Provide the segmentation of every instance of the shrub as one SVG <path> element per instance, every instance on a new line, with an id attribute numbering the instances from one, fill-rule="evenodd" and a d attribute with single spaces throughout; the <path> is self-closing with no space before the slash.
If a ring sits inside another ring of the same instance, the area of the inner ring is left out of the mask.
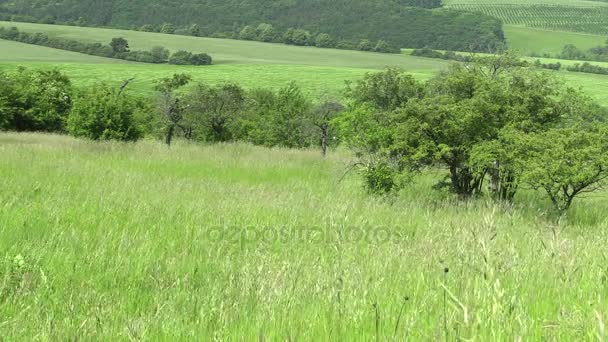
<path id="1" fill-rule="evenodd" d="M 70 134 L 77 137 L 82 137 L 94 140 L 108 140 L 135 141 L 141 137 L 142 133 L 134 119 L 136 113 L 140 107 L 135 99 L 122 92 L 110 88 L 106 85 L 102 84 L 91 88 L 91 89 L 82 93 L 75 99 L 74 104 L 69 116 L 67 127 Z"/>
<path id="2" fill-rule="evenodd" d="M 192 59 L 193 55 L 192 53 L 185 51 L 181 50 L 176 52 L 171 55 L 168 62 L 169 64 L 180 65 L 189 65 Z"/>
<path id="3" fill-rule="evenodd" d="M 150 53 L 152 57 L 152 62 L 155 63 L 167 63 L 167 62 L 169 58 L 170 54 L 169 50 L 163 47 L 159 46 L 155 46 L 151 48 Z"/>
<path id="4" fill-rule="evenodd" d="M 170 34 L 174 34 L 176 29 L 174 25 L 170 23 L 165 23 L 161 26 L 160 31 L 161 33 Z"/>
<path id="5" fill-rule="evenodd" d="M 371 51 L 375 48 L 374 47 L 370 40 L 366 39 L 362 39 L 357 46 L 357 50 L 364 51 Z"/>
<path id="6" fill-rule="evenodd" d="M 66 119 L 72 104 L 71 97 L 71 84 L 69 79 L 57 70 L 43 71 L 31 71 L 20 67 L 17 71 L 6 74 L 0 74 L 0 129 L 20 131 L 31 131 L 60 132 L 64 131 Z"/>
<path id="7" fill-rule="evenodd" d="M 194 54 L 190 57 L 190 61 L 189 59 L 191 65 L 211 65 L 212 63 L 212 59 L 210 55 L 203 53 L 199 53 L 201 54 Z"/>
<path id="8" fill-rule="evenodd" d="M 325 33 L 320 33 L 317 37 L 315 41 L 315 46 L 321 48 L 329 48 L 334 46 L 335 44 L 333 40 L 330 35 Z"/>

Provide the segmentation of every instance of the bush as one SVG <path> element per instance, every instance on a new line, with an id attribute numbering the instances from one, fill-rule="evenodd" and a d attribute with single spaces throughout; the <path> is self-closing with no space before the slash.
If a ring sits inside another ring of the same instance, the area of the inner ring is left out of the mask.
<path id="1" fill-rule="evenodd" d="M 256 40 L 258 35 L 256 29 L 253 27 L 248 25 L 243 28 L 240 32 L 239 37 L 242 40 Z"/>
<path id="2" fill-rule="evenodd" d="M 171 55 L 168 62 L 169 64 L 180 65 L 189 65 L 191 60 L 192 60 L 193 54 L 189 52 L 181 50 L 176 52 Z"/>
<path id="3" fill-rule="evenodd" d="M 151 48 L 150 53 L 152 57 L 152 62 L 160 64 L 161 63 L 167 63 L 167 62 L 169 58 L 170 54 L 169 50 L 161 46 L 155 46 Z"/>
<path id="4" fill-rule="evenodd" d="M 374 47 L 370 40 L 366 39 L 362 39 L 357 46 L 357 50 L 364 51 L 371 51 L 375 48 Z"/>
<path id="5" fill-rule="evenodd" d="M 160 31 L 161 33 L 170 34 L 174 34 L 176 30 L 174 25 L 170 23 L 165 23 L 161 26 Z"/>
<path id="6" fill-rule="evenodd" d="M 315 41 L 315 46 L 321 48 L 329 48 L 334 47 L 335 44 L 333 40 L 330 35 L 325 33 L 320 33 L 317 37 Z"/>
<path id="7" fill-rule="evenodd" d="M 5 74 L 0 74 L 0 129 L 22 131 L 64 132 L 65 122 L 72 104 L 71 97 L 71 84 L 69 79 L 57 70 L 43 71 L 31 71 L 21 67 L 17 71 Z"/>
<path id="8" fill-rule="evenodd" d="M 310 32 L 302 29 L 298 29 L 290 28 L 284 35 L 283 39 L 285 44 L 303 46 L 312 45 L 311 40 L 312 36 L 311 36 Z"/>
<path id="9" fill-rule="evenodd" d="M 190 61 L 189 59 L 191 65 L 211 65 L 212 63 L 212 58 L 208 54 L 202 53 L 200 54 L 194 54 L 190 57 Z"/>
<path id="10" fill-rule="evenodd" d="M 71 135 L 78 137 L 82 137 L 94 140 L 108 140 L 135 141 L 142 136 L 142 132 L 133 118 L 140 107 L 136 100 L 125 94 L 110 88 L 106 85 L 98 85 L 82 93 L 75 99 L 73 108 L 70 113 L 67 125 L 68 131 Z"/>

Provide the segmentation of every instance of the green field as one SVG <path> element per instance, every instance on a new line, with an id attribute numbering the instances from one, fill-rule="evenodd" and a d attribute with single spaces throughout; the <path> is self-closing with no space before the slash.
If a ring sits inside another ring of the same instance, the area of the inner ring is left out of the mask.
<path id="1" fill-rule="evenodd" d="M 561 53 L 565 45 L 572 44 L 583 50 L 587 50 L 593 47 L 599 46 L 604 44 L 608 38 L 608 36 L 573 32 L 562 32 L 518 26 L 509 25 L 505 25 L 504 29 L 507 39 L 508 46 L 519 51 L 523 54 L 528 55 L 534 53 L 539 55 L 548 54 L 555 56 Z"/>
<path id="2" fill-rule="evenodd" d="M 248 88 L 257 87 L 278 88 L 294 80 L 309 94 L 316 96 L 326 93 L 337 95 L 344 89 L 344 81 L 357 79 L 367 72 L 393 66 L 402 68 L 421 78 L 426 79 L 447 66 L 447 62 L 409 56 L 306 47 L 301 47 L 255 42 L 207 38 L 201 38 L 131 31 L 63 26 L 0 22 L 3 26 L 16 26 L 21 30 L 32 32 L 44 32 L 62 37 L 107 43 L 114 37 L 121 36 L 128 39 L 133 49 L 148 49 L 155 45 L 162 45 L 174 51 L 184 49 L 195 52 L 208 52 L 213 56 L 215 65 L 207 67 L 184 67 L 131 63 L 118 60 L 101 58 L 14 42 L 0 41 L 3 52 L 0 56 L 0 67 L 11 68 L 22 65 L 38 68 L 56 67 L 72 77 L 77 85 L 88 86 L 100 81 L 119 85 L 124 79 L 135 77 L 134 88 L 139 93 L 150 94 L 153 87 L 152 80 L 168 76 L 177 71 L 192 74 L 195 81 L 205 81 L 213 84 L 228 81 L 236 82 Z"/>
<path id="3" fill-rule="evenodd" d="M 148 95 L 152 93 L 153 80 L 168 76 L 178 71 L 193 74 L 194 80 L 214 84 L 230 81 L 240 83 L 247 88 L 260 87 L 279 88 L 294 80 L 311 96 L 319 96 L 323 94 L 340 95 L 344 87 L 344 81 L 358 79 L 367 72 L 383 69 L 388 66 L 398 66 L 422 79 L 427 79 L 450 64 L 446 61 L 408 56 L 305 47 L 300 47 L 254 42 L 169 35 L 130 31 L 21 23 L 0 22 L 0 25 L 17 25 L 20 29 L 31 32 L 43 32 L 69 38 L 90 41 L 108 42 L 113 37 L 120 36 L 127 37 L 133 49 L 144 49 L 159 44 L 175 50 L 186 49 L 196 52 L 208 52 L 213 56 L 215 65 L 204 67 L 182 67 L 133 63 L 91 56 L 14 42 L 0 41 L 3 52 L 0 56 L 0 68 L 12 69 L 20 65 L 36 68 L 58 68 L 70 76 L 77 86 L 90 86 L 98 82 L 119 85 L 124 79 L 135 77 L 132 88 L 135 92 Z M 600 102 L 608 104 L 608 76 L 559 72 L 562 77 L 576 87 L 581 87 Z M 552 32 L 525 28 L 506 27 L 508 35 L 514 39 L 508 42 L 523 52 L 535 45 L 525 37 L 532 31 L 539 41 L 549 41 Z M 551 45 L 556 47 L 568 38 L 592 46 L 601 43 L 601 37 L 565 32 L 563 37 L 553 38 Z M 575 63 L 571 61 L 560 61 L 565 65 Z"/>
<path id="4" fill-rule="evenodd" d="M 333 153 L 324 161 L 318 151 L 269 149 L 240 145 L 199 146 L 179 144 L 169 150 L 155 141 L 130 144 L 84 142 L 61 136 L 1 133 L 0 138 L 0 252 L 0 336 L 7 340 L 253 340 L 420 340 L 490 340 L 602 340 L 607 336 L 603 326 L 608 323 L 607 210 L 606 196 L 597 196 L 578 201 L 566 220 L 557 225 L 548 214 L 549 203 L 523 191 L 514 209 L 483 202 L 459 203 L 426 189 L 435 176 L 425 175 L 393 202 L 367 196 L 354 174 L 339 181 L 350 159 L 345 152 Z"/>

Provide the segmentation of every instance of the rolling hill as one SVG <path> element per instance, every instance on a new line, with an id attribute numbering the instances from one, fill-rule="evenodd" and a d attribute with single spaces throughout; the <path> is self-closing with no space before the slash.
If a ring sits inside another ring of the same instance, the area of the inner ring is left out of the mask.
<path id="1" fill-rule="evenodd" d="M 315 37 L 322 32 L 328 34 L 336 41 L 345 44 L 358 44 L 362 39 L 383 40 L 397 47 L 429 47 L 456 50 L 486 50 L 505 42 L 499 21 L 489 16 L 448 9 L 426 9 L 440 6 L 440 2 L 436 0 L 381 0 L 377 1 L 357 0 L 295 0 L 291 1 L 275 0 L 187 0 L 177 1 L 119 0 L 109 1 L 87 0 L 25 0 L 16 2 L 0 2 L 0 13 L 6 20 L 51 23 L 74 23 L 81 26 L 85 25 L 127 28 L 136 28 L 146 25 L 149 30 L 159 30 L 162 24 L 171 24 L 171 30 L 189 31 L 192 25 L 197 25 L 197 31 L 205 36 L 214 35 L 233 36 L 246 26 L 266 23 L 274 25 L 273 40 L 279 40 L 289 28 L 306 29 Z"/>
<path id="2" fill-rule="evenodd" d="M 305 47 L 237 40 L 194 37 L 124 30 L 7 22 L 0 22 L 0 26 L 16 26 L 25 32 L 43 32 L 50 35 L 92 42 L 108 43 L 113 37 L 126 37 L 133 49 L 148 49 L 155 45 L 163 45 L 173 51 L 185 49 L 195 52 L 208 52 L 213 56 L 215 65 L 203 67 L 156 65 L 134 63 L 85 55 L 14 42 L 0 41 L 3 52 L 0 56 L 0 68 L 14 68 L 18 66 L 26 66 L 36 68 L 58 68 L 70 76 L 77 85 L 89 86 L 101 82 L 118 85 L 126 78 L 135 77 L 132 87 L 134 91 L 145 94 L 153 93 L 153 80 L 168 76 L 175 72 L 191 73 L 195 80 L 215 84 L 228 81 L 240 83 L 247 88 L 260 87 L 277 88 L 295 80 L 307 94 L 315 97 L 325 94 L 340 96 L 345 86 L 344 82 L 358 79 L 368 72 L 392 66 L 401 68 L 421 79 L 427 79 L 448 66 L 448 61 L 403 55 Z M 559 71 L 559 75 L 572 85 L 583 88 L 597 100 L 608 105 L 608 76 L 581 74 Z M 565 65 L 576 62 L 542 59 L 551 62 L 560 62 Z M 580 34 L 568 33 L 574 39 Z M 520 42 L 526 42 L 523 34 Z M 550 36 L 549 32 L 542 31 L 545 35 Z M 595 43 L 590 39 L 589 44 Z"/>

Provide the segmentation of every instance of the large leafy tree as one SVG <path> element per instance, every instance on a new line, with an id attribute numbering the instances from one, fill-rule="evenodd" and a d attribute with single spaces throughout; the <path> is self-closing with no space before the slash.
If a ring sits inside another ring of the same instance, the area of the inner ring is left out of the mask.
<path id="1" fill-rule="evenodd" d="M 20 68 L 13 72 L 0 75 L 0 128 L 18 131 L 33 131 L 60 132 L 64 131 L 66 120 L 72 104 L 72 88 L 69 78 L 56 70 L 38 71 L 32 71 L 24 68 Z"/>
<path id="2" fill-rule="evenodd" d="M 184 106 L 182 102 L 182 96 L 176 93 L 178 89 L 188 84 L 191 80 L 191 76 L 187 74 L 174 74 L 173 76 L 161 79 L 156 82 L 155 89 L 158 93 L 157 107 L 160 117 L 165 135 L 165 142 L 167 146 L 171 146 L 172 141 L 177 129 L 179 128 L 185 131 L 188 130 L 182 124 L 184 120 Z"/>
<path id="3" fill-rule="evenodd" d="M 234 123 L 239 117 L 244 109 L 245 105 L 245 92 L 241 87 L 235 84 L 226 84 L 213 87 L 204 84 L 200 84 L 185 98 L 186 108 L 186 119 L 184 124 L 187 128 L 187 137 L 208 141 L 217 142 L 225 142 L 233 139 L 232 127 Z"/>
<path id="4" fill-rule="evenodd" d="M 490 178 L 492 191 L 498 198 L 513 199 L 521 172 L 516 162 L 520 157 L 513 155 L 507 143 L 511 131 L 528 134 L 546 131 L 565 123 L 565 118 L 581 105 L 581 99 L 549 77 L 518 68 L 518 61 L 511 53 L 500 56 L 480 59 L 469 65 L 456 64 L 422 86 L 405 74 L 395 70 L 388 70 L 382 73 L 368 76 L 351 88 L 352 109 L 338 121 L 350 145 L 356 148 L 370 189 L 376 192 L 387 192 L 402 186 L 412 172 L 438 166 L 447 169 L 446 179 L 438 185 L 448 187 L 454 193 L 464 198 L 483 192 L 485 179 Z"/>
<path id="5" fill-rule="evenodd" d="M 522 176 L 522 181 L 533 188 L 542 190 L 546 193 L 556 210 L 561 213 L 569 209 L 575 198 L 602 188 L 608 178 L 608 130 L 604 124 L 598 123 L 592 126 L 577 126 L 553 129 L 544 132 L 528 135 L 520 135 L 517 144 L 523 167 Z"/>
<path id="6" fill-rule="evenodd" d="M 134 141 L 140 138 L 144 134 L 135 119 L 137 112 L 142 107 L 138 101 L 124 92 L 124 88 L 119 89 L 115 89 L 103 84 L 99 84 L 88 90 L 84 91 L 76 97 L 72 110 L 69 117 L 67 127 L 70 134 L 78 137 L 82 137 L 94 140 L 111 140 Z"/>

